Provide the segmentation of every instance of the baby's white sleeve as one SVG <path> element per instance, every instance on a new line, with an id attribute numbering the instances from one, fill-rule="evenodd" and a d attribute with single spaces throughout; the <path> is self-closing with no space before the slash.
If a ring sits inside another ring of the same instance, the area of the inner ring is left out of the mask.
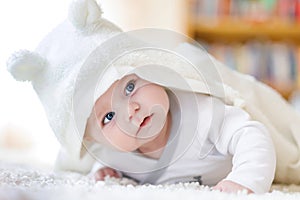
<path id="1" fill-rule="evenodd" d="M 267 130 L 264 125 L 256 121 L 252 121 L 247 113 L 243 110 L 236 107 L 226 106 L 225 111 L 225 117 L 218 136 L 213 136 L 212 138 L 216 148 L 221 154 L 229 154 L 233 156 L 232 162 L 233 166 L 232 170 L 224 180 L 229 180 L 242 185 L 250 189 L 256 193 L 261 193 L 268 192 L 274 178 L 276 165 L 276 154 L 272 140 Z"/>
<path id="2" fill-rule="evenodd" d="M 82 159 L 76 158 L 77 157 L 69 154 L 69 152 L 68 154 L 64 148 L 61 148 L 56 159 L 55 165 L 54 168 L 57 171 L 72 171 L 80 173 L 85 174 L 89 173 L 95 161 L 93 157 L 88 154 L 86 154 Z"/>
<path id="3" fill-rule="evenodd" d="M 96 161 L 93 165 L 92 168 L 89 173 L 88 176 L 92 177 L 92 175 L 93 177 L 95 173 L 100 169 L 104 167 L 101 163 Z"/>

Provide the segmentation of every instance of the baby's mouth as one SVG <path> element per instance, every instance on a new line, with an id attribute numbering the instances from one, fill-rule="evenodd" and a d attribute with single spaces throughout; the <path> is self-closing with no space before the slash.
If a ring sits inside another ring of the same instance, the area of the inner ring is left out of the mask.
<path id="1" fill-rule="evenodd" d="M 141 121 L 140 127 L 143 127 L 147 125 L 147 123 L 148 125 L 151 120 L 152 115 L 145 117 L 142 122 Z"/>

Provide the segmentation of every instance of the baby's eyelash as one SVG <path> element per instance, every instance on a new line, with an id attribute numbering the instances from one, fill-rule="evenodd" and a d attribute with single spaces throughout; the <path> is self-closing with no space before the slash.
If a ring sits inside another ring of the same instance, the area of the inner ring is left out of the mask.
<path id="1" fill-rule="evenodd" d="M 135 80 L 131 80 L 127 82 L 124 90 L 125 95 L 127 96 L 133 92 L 135 88 Z"/>
<path id="2" fill-rule="evenodd" d="M 102 121 L 102 124 L 105 125 L 110 122 L 113 118 L 115 114 L 115 112 L 111 112 L 107 113 L 104 117 Z"/>

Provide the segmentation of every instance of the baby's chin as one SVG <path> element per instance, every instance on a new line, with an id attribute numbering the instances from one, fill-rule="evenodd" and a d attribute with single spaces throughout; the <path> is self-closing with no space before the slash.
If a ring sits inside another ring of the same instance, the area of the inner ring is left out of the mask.
<path id="1" fill-rule="evenodd" d="M 124 152 L 124 153 L 129 152 L 133 152 L 137 150 L 141 145 L 135 144 L 131 144 L 128 143 L 124 144 L 112 144 L 105 146 L 115 151 Z"/>

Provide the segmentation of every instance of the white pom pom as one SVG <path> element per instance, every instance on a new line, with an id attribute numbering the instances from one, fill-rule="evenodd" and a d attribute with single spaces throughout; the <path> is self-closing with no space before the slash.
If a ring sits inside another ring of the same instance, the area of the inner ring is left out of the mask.
<path id="1" fill-rule="evenodd" d="M 75 27 L 79 29 L 83 29 L 89 25 L 91 25 L 101 21 L 101 18 L 102 12 L 95 0 L 75 0 L 77 1 L 72 2 L 69 9 L 69 19 Z"/>
<path id="2" fill-rule="evenodd" d="M 44 68 L 46 64 L 46 60 L 41 57 L 41 56 L 35 53 L 31 52 L 27 50 L 20 50 L 12 55 L 8 60 L 7 63 L 7 67 L 8 71 L 12 74 L 15 79 L 19 81 L 29 81 L 33 80 L 37 77 L 39 73 L 41 73 Z"/>

